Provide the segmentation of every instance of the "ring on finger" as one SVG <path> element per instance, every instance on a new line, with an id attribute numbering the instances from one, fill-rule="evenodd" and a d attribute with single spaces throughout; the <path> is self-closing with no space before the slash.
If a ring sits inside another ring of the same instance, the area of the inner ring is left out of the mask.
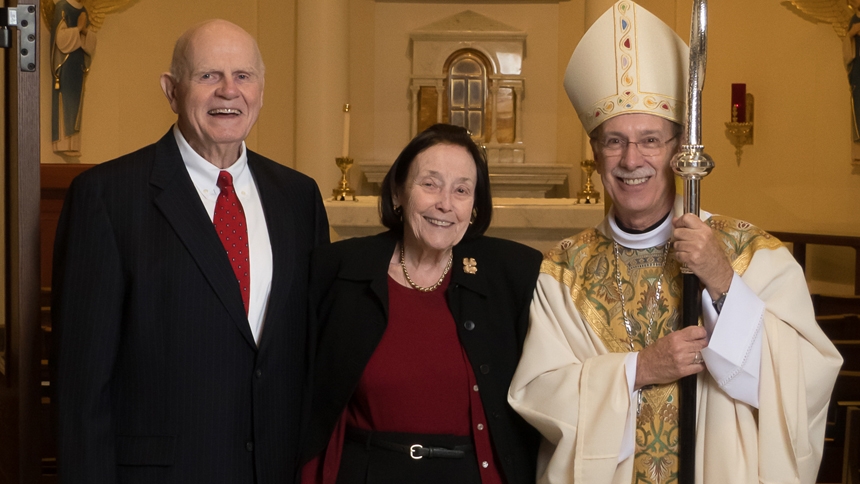
<path id="1" fill-rule="evenodd" d="M 693 362 L 693 364 L 697 365 L 703 363 L 703 359 L 702 355 L 700 351 L 697 351 L 695 354 Z"/>

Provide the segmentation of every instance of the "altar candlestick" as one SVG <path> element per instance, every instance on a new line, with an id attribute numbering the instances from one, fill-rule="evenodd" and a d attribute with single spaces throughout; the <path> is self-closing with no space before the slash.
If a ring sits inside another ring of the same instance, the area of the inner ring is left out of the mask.
<path id="1" fill-rule="evenodd" d="M 350 125 L 350 114 L 349 112 L 350 106 L 348 103 L 344 105 L 343 109 L 344 115 L 343 136 L 342 153 L 342 157 L 347 159 L 349 152 L 349 147 Z"/>

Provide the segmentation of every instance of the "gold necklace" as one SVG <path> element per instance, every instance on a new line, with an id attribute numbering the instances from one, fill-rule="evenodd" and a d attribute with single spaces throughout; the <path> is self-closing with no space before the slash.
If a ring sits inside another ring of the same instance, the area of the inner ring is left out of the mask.
<path id="1" fill-rule="evenodd" d="M 451 267 L 453 258 L 453 250 L 450 255 L 446 266 L 440 278 L 434 285 L 427 287 L 420 286 L 413 282 L 409 275 L 405 262 L 405 249 L 404 244 L 401 243 L 400 260 L 400 264 L 405 277 L 411 287 L 421 292 L 431 292 L 437 289 L 442 283 Z"/>

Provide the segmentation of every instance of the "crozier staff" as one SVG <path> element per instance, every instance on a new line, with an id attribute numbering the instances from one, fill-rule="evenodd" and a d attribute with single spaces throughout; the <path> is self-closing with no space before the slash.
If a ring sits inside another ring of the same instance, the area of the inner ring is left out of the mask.
<path id="1" fill-rule="evenodd" d="M 310 432 L 306 458 L 316 457 L 305 468 L 304 482 L 370 483 L 383 482 L 483 484 L 533 483 L 538 436 L 506 403 L 506 392 L 517 363 L 528 320 L 528 308 L 541 260 L 540 252 L 519 244 L 482 235 L 490 224 L 492 207 L 487 164 L 465 128 L 436 124 L 417 136 L 402 151 L 384 179 L 380 201 L 382 221 L 389 231 L 375 236 L 345 240 L 315 251 L 312 264 L 311 307 L 316 320 L 313 330 L 317 338 Z"/>
<path id="2" fill-rule="evenodd" d="M 563 241 L 545 256 L 531 308 L 530 328 L 509 395 L 510 404 L 544 436 L 536 474 L 540 483 L 660 483 L 678 479 L 678 378 L 697 373 L 699 404 L 696 432 L 696 482 L 814 482 L 821 456 L 827 403 L 842 358 L 816 324 L 803 273 L 789 252 L 771 235 L 743 221 L 702 211 L 700 217 L 683 213 L 676 199 L 670 159 L 678 149 L 683 119 L 688 48 L 672 29 L 630 0 L 620 0 L 601 16 L 583 37 L 572 56 L 565 77 L 565 88 L 591 140 L 598 171 L 614 205 L 601 224 Z M 679 328 L 680 267 L 685 262 L 702 283 L 702 326 Z"/>

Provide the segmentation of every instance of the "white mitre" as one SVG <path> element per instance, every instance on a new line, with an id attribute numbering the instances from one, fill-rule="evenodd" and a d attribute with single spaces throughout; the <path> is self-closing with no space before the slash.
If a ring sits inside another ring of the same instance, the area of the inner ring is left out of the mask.
<path id="1" fill-rule="evenodd" d="M 684 123 L 689 59 L 689 49 L 682 39 L 666 24 L 642 7 L 629 0 L 620 0 L 602 15 L 584 35 L 571 57 L 565 74 L 564 87 L 585 129 L 589 133 L 606 120 L 619 115 L 631 113 L 644 113 L 660 116 L 680 124 Z"/>

